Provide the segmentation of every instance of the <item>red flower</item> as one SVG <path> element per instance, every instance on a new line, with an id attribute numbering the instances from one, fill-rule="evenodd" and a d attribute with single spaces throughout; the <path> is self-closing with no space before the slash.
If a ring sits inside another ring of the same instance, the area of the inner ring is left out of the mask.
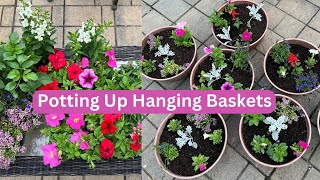
<path id="1" fill-rule="evenodd" d="M 295 64 L 299 61 L 297 57 L 296 58 L 295 54 L 291 53 L 290 54 L 288 58 L 289 64 L 290 62 L 291 67 L 295 67 Z"/>
<path id="2" fill-rule="evenodd" d="M 46 85 L 40 87 L 39 89 L 42 90 L 58 90 L 59 88 L 58 84 L 58 80 L 54 80 L 54 81 Z"/>
<path id="3" fill-rule="evenodd" d="M 79 75 L 84 71 L 81 68 L 74 63 L 71 64 L 71 65 L 67 67 L 68 79 L 70 80 L 74 80 L 76 82 L 80 81 L 79 80 Z"/>
<path id="4" fill-rule="evenodd" d="M 113 134 L 117 129 L 118 128 L 114 125 L 115 121 L 115 118 L 107 118 L 106 120 L 105 118 L 101 125 L 102 134 Z"/>
<path id="5" fill-rule="evenodd" d="M 67 65 L 67 61 L 66 60 L 63 52 L 58 50 L 55 50 L 55 54 L 50 54 L 48 58 L 49 58 L 49 60 L 54 70 L 57 71 L 62 68 L 66 66 Z"/>
<path id="6" fill-rule="evenodd" d="M 48 66 L 46 65 L 42 65 L 38 68 L 38 72 L 42 72 L 43 73 L 48 74 Z"/>
<path id="7" fill-rule="evenodd" d="M 233 8 L 230 13 L 232 16 L 232 20 L 236 20 L 236 17 L 240 14 L 238 13 L 237 13 Z"/>
<path id="8" fill-rule="evenodd" d="M 130 145 L 130 149 L 135 150 L 133 151 L 139 152 L 140 148 L 141 148 L 141 144 L 137 142 L 134 143 Z"/>
<path id="9" fill-rule="evenodd" d="M 134 142 L 138 142 L 139 140 L 139 135 L 137 134 L 132 134 L 132 136 L 131 137 Z"/>
<path id="10" fill-rule="evenodd" d="M 114 123 L 116 120 L 120 120 L 122 115 L 123 114 L 104 114 L 104 120 L 109 119 L 113 119 Z"/>
<path id="11" fill-rule="evenodd" d="M 100 146 L 99 151 L 100 149 L 100 156 L 104 159 L 108 159 L 112 158 L 112 157 L 114 153 L 114 146 L 113 142 L 108 139 L 104 139 L 101 143 Z"/>

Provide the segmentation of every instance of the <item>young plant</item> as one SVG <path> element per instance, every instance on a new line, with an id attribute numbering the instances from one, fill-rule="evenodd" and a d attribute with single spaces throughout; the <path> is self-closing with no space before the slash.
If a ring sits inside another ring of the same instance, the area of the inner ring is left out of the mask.
<path id="1" fill-rule="evenodd" d="M 212 63 L 212 69 L 208 72 L 207 73 L 203 71 L 201 73 L 200 79 L 199 81 L 200 83 L 207 82 L 207 86 L 211 86 L 212 83 L 217 80 L 221 79 L 221 74 L 222 70 L 226 67 L 226 63 L 224 66 L 221 66 L 217 68 L 216 67 L 214 63 Z"/>
<path id="2" fill-rule="evenodd" d="M 224 13 L 223 12 L 219 12 L 218 14 L 218 12 L 214 10 L 210 16 L 209 18 L 209 22 L 213 23 L 216 28 L 221 28 L 219 29 L 226 28 L 228 27 L 228 23 L 226 19 L 225 21 L 225 19 L 221 17 Z"/>
<path id="3" fill-rule="evenodd" d="M 181 121 L 179 120 L 173 119 L 171 120 L 170 120 L 169 124 L 167 126 L 168 130 L 172 132 L 177 132 L 178 130 L 182 130 L 183 126 L 181 125 Z"/>
<path id="4" fill-rule="evenodd" d="M 246 70 L 246 71 L 250 69 L 249 66 L 249 61 L 250 55 L 248 51 L 244 48 L 242 48 L 238 46 L 236 50 L 231 54 L 231 60 L 233 65 L 233 69 L 232 70 L 240 68 L 242 70 Z"/>
<path id="5" fill-rule="evenodd" d="M 142 60 L 144 61 L 140 61 L 140 65 L 142 69 L 143 72 L 147 75 L 155 71 L 156 71 L 156 65 L 155 67 L 156 60 Z"/>
<path id="6" fill-rule="evenodd" d="M 260 122 L 261 121 L 265 120 L 265 116 L 260 114 L 243 114 L 242 117 L 244 117 L 244 124 L 248 124 L 250 126 L 254 126 L 252 125 L 258 126 Z"/>
<path id="7" fill-rule="evenodd" d="M 271 51 L 271 54 L 270 54 L 275 63 L 279 64 L 283 64 L 286 63 L 290 54 L 290 48 L 289 44 L 288 44 L 284 42 L 280 43 L 275 44 Z"/>
<path id="8" fill-rule="evenodd" d="M 239 90 L 243 90 L 243 84 L 242 83 L 238 83 L 234 81 L 234 77 L 233 79 L 229 74 L 226 74 L 224 79 L 234 87 L 234 89 Z"/>
<path id="9" fill-rule="evenodd" d="M 203 171 L 206 169 L 207 162 L 209 159 L 210 158 L 201 154 L 197 155 L 199 156 L 193 156 L 192 159 L 193 161 L 192 166 L 194 166 L 194 171 L 197 172 L 198 170 Z"/>
<path id="10" fill-rule="evenodd" d="M 163 37 L 158 35 L 156 36 L 155 36 L 152 34 L 151 33 L 148 37 L 148 39 L 147 44 L 149 45 L 149 49 L 150 51 L 158 49 L 158 48 L 161 44 L 161 39 L 162 41 Z"/>
<path id="11" fill-rule="evenodd" d="M 282 98 L 282 101 L 277 101 L 275 112 L 276 112 L 277 116 L 281 116 L 283 115 L 288 117 L 288 123 L 291 124 L 293 122 L 297 122 L 299 119 L 299 115 L 297 114 L 301 111 L 300 110 L 299 106 L 294 105 L 290 103 L 290 100 L 285 99 L 287 98 Z M 301 114 L 304 115 L 302 111 Z"/>
<path id="12" fill-rule="evenodd" d="M 233 22 L 233 26 L 237 28 L 237 29 L 241 28 L 239 27 L 244 23 L 240 20 L 241 19 L 237 17 L 234 23 Z"/>
<path id="13" fill-rule="evenodd" d="M 185 66 L 180 66 L 173 61 L 175 60 L 169 60 L 168 57 L 165 57 L 163 63 L 164 64 L 160 64 L 157 66 L 161 68 L 160 72 L 162 77 L 167 77 L 171 75 L 178 75 L 180 71 L 182 71 L 187 67 Z"/>
<path id="14" fill-rule="evenodd" d="M 195 148 L 199 147 L 197 143 L 193 141 L 193 138 L 191 134 L 192 133 L 192 129 L 191 126 L 187 126 L 186 131 L 184 132 L 180 130 L 177 131 L 177 134 L 181 137 L 175 139 L 176 141 L 177 146 L 181 149 L 184 145 L 188 143 L 189 146 Z"/>
<path id="15" fill-rule="evenodd" d="M 274 161 L 279 163 L 283 162 L 285 157 L 286 157 L 288 153 L 287 152 L 288 146 L 284 143 L 278 144 L 274 143 L 274 144 L 268 146 L 267 153 L 270 158 Z"/>
<path id="16" fill-rule="evenodd" d="M 223 43 L 226 45 L 231 42 L 232 42 L 232 40 L 230 36 L 230 26 L 228 26 L 228 28 L 223 27 L 222 30 L 223 34 L 217 34 L 217 37 L 222 38 L 220 39 L 227 40 Z"/>
<path id="17" fill-rule="evenodd" d="M 168 56 L 166 57 L 173 56 L 176 54 L 174 52 L 170 50 L 170 48 L 169 44 L 165 44 L 164 46 L 160 45 L 158 46 L 158 50 L 155 54 L 155 57 Z"/>
<path id="18" fill-rule="evenodd" d="M 222 133 L 223 133 L 222 129 L 216 129 L 218 130 L 214 130 L 212 133 L 208 134 L 205 133 L 204 135 L 203 133 L 204 139 L 210 138 L 208 139 L 213 142 L 214 145 L 219 144 L 222 142 Z"/>
<path id="19" fill-rule="evenodd" d="M 278 71 L 277 72 L 280 77 L 285 78 L 286 77 L 288 73 L 287 72 L 287 68 L 283 66 L 280 66 Z"/>
<path id="20" fill-rule="evenodd" d="M 298 143 L 294 143 L 291 147 L 290 145 L 290 149 L 294 151 L 294 155 L 296 155 L 298 157 L 301 155 L 304 150 Z"/>
<path id="21" fill-rule="evenodd" d="M 160 154 L 164 156 L 165 158 L 165 165 L 169 165 L 172 161 L 178 157 L 179 157 L 179 153 L 177 148 L 174 145 L 166 143 L 162 143 L 159 145 L 155 146 L 155 148 L 158 152 Z"/>
<path id="22" fill-rule="evenodd" d="M 320 84 L 318 75 L 311 71 L 308 73 L 304 73 L 300 75 L 299 74 L 295 80 L 296 82 L 296 90 L 301 92 L 305 92 L 313 90 L 317 88 Z"/>
<path id="23" fill-rule="evenodd" d="M 194 45 L 192 35 L 189 29 L 185 27 L 184 28 L 185 23 L 183 26 L 178 26 L 177 29 L 172 31 L 172 35 L 169 37 L 174 40 L 175 45 L 179 46 L 178 47 L 182 46 L 186 47 L 190 47 Z"/>
<path id="24" fill-rule="evenodd" d="M 313 68 L 317 63 L 318 62 L 316 58 L 315 60 L 315 55 L 318 55 L 319 53 L 319 51 L 314 49 L 310 49 L 309 52 L 312 56 L 307 60 L 305 61 L 306 65 L 306 68 L 309 69 Z"/>
<path id="25" fill-rule="evenodd" d="M 217 120 L 216 118 L 212 118 L 210 114 L 188 114 L 186 117 L 188 121 L 193 122 L 196 127 L 201 129 L 205 132 L 211 132 L 211 125 L 215 126 L 217 122 Z"/>
<path id="26" fill-rule="evenodd" d="M 261 8 L 262 8 L 263 4 L 259 3 L 257 7 L 253 4 L 252 6 L 247 6 L 247 10 L 248 9 L 250 10 L 249 15 L 250 16 L 251 16 L 250 20 L 247 23 L 247 27 L 251 28 L 251 20 L 254 19 L 259 20 L 257 21 L 262 21 L 262 15 L 259 13 L 258 13 Z"/>
<path id="27" fill-rule="evenodd" d="M 272 134 L 272 137 L 274 141 L 277 141 L 279 139 L 279 135 L 282 130 L 286 130 L 288 127 L 285 123 L 289 122 L 288 121 L 288 117 L 283 115 L 276 120 L 271 117 L 267 117 L 263 122 L 268 125 L 270 125 L 269 128 L 269 132 L 273 133 Z"/>
<path id="28" fill-rule="evenodd" d="M 212 53 L 211 51 L 210 57 L 212 58 L 213 62 L 216 67 L 226 67 L 227 65 L 227 63 L 225 63 L 226 58 L 225 57 L 225 56 L 221 48 L 212 48 Z"/>
<path id="29" fill-rule="evenodd" d="M 252 149 L 255 153 L 260 154 L 265 154 L 265 152 L 267 149 L 267 147 L 271 145 L 271 143 L 267 137 L 266 139 L 264 134 L 263 136 L 258 135 L 254 135 L 253 141 L 251 143 Z"/>

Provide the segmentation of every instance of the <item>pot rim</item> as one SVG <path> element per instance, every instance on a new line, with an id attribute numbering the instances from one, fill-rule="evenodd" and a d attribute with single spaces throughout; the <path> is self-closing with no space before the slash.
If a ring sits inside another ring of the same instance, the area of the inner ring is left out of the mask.
<path id="1" fill-rule="evenodd" d="M 297 38 L 286 38 L 288 39 L 284 39 L 272 45 L 267 51 L 264 57 L 263 67 L 265 76 L 272 85 L 274 87 L 280 91 L 287 94 L 294 95 L 304 95 L 309 94 L 315 91 L 320 88 L 320 85 L 316 88 L 312 90 L 305 92 L 300 93 L 290 92 L 283 89 L 274 84 L 272 80 L 269 77 L 267 73 L 267 69 L 266 65 L 268 58 L 269 54 L 273 47 L 277 44 L 285 41 L 290 42 L 299 41 L 303 43 L 308 44 L 314 48 L 320 51 L 320 49 L 313 44 L 305 40 Z M 296 43 L 291 43 L 294 44 Z M 319 56 L 320 58 L 320 53 Z"/>
<path id="2" fill-rule="evenodd" d="M 269 20 L 268 16 L 266 12 L 262 7 L 261 9 L 266 18 L 266 27 L 264 31 L 264 32 L 260 38 L 250 45 L 249 44 L 249 48 L 257 46 L 261 41 L 264 37 L 268 30 L 269 24 Z M 212 22 L 211 30 L 215 39 L 222 45 L 232 49 L 236 49 L 236 47 L 234 46 L 224 44 L 216 35 L 214 29 L 215 31 L 215 27 L 213 23 Z M 232 1 L 233 3 L 237 2 L 238 4 L 245 3 L 249 3 L 257 5 L 259 4 L 251 0 L 234 0 Z M 220 12 L 224 10 L 227 4 L 228 3 L 225 3 L 219 7 L 217 11 Z M 247 46 L 244 47 L 248 47 L 248 46 Z"/>
<path id="3" fill-rule="evenodd" d="M 194 45 L 194 54 L 192 59 L 189 63 L 190 65 L 186 69 L 182 71 L 178 74 L 174 76 L 168 78 L 164 78 L 158 79 L 160 78 L 154 78 L 147 75 L 142 71 L 141 72 L 143 76 L 144 77 L 151 80 L 156 81 L 160 81 L 158 82 L 164 81 L 168 81 L 177 79 L 177 77 L 178 77 L 185 73 L 192 68 L 192 66 L 196 60 L 197 51 L 197 47 L 195 39 L 193 35 L 192 36 L 192 37 Z M 144 36 L 141 42 L 142 44 L 141 51 L 142 49 L 142 52 L 145 47 L 144 43 L 143 42 L 147 40 L 147 39 L 150 34 L 154 34 L 154 32 L 159 31 L 161 32 L 165 30 L 171 29 L 175 29 L 175 26 L 163 26 L 161 27 L 160 27 L 151 31 Z"/>
<path id="4" fill-rule="evenodd" d="M 221 114 L 217 114 L 220 118 L 223 124 L 224 128 L 224 133 L 225 135 L 223 148 L 217 160 L 208 168 L 204 171 L 196 175 L 192 176 L 185 176 L 177 175 L 172 172 L 165 167 L 167 166 L 164 165 L 158 152 L 155 149 L 154 151 L 156 159 L 159 165 L 166 173 L 175 178 L 182 179 L 191 179 L 199 177 L 205 174 L 211 170 L 213 169 L 220 160 L 222 157 L 226 149 L 227 145 L 227 138 L 228 134 L 227 130 L 227 126 L 224 119 Z M 158 145 L 161 136 L 165 125 L 168 120 L 176 114 L 169 114 L 162 122 L 159 127 L 156 133 L 156 136 L 154 141 L 154 145 Z"/>
<path id="5" fill-rule="evenodd" d="M 272 168 L 282 168 L 293 164 L 297 161 L 306 153 L 307 149 L 304 150 L 299 157 L 297 157 L 291 161 L 280 165 L 273 165 L 266 163 L 263 162 L 254 157 L 247 148 L 243 139 L 242 129 L 243 127 L 243 117 L 241 117 L 239 127 L 239 135 L 241 144 L 245 151 L 248 156 L 256 162 L 264 166 Z M 306 116 L 306 124 L 308 133 L 307 142 L 309 144 L 310 144 L 312 133 L 311 125 L 309 117 L 307 113 L 300 103 L 295 100 L 292 98 L 285 95 L 279 94 L 275 94 L 276 97 L 282 97 L 286 98 L 295 103 L 300 107 Z"/>
<path id="6" fill-rule="evenodd" d="M 207 59 L 210 55 L 211 54 L 206 54 L 200 58 L 196 63 L 193 68 L 190 75 L 190 89 L 193 90 L 194 90 L 193 86 L 195 77 L 195 74 L 197 70 L 199 65 L 206 60 L 207 60 Z M 252 89 L 254 85 L 255 79 L 255 74 L 253 65 L 252 65 L 251 61 L 248 61 L 250 66 L 250 68 L 252 72 L 252 81 L 249 89 L 252 90 Z M 225 52 L 233 52 L 236 50 L 230 49 L 222 49 L 223 54 Z"/>
<path id="7" fill-rule="evenodd" d="M 317 122 L 318 132 L 319 130 L 319 136 L 320 134 L 320 110 L 319 110 Z"/>

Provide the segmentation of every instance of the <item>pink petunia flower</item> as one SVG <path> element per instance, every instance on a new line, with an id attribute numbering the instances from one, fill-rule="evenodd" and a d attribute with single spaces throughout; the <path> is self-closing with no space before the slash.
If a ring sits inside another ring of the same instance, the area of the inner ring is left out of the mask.
<path id="1" fill-rule="evenodd" d="M 116 68 L 117 67 L 116 58 L 114 53 L 114 49 L 106 51 L 105 56 L 107 57 L 108 55 L 109 59 L 108 64 L 111 68 Z"/>
<path id="2" fill-rule="evenodd" d="M 67 118 L 66 124 L 70 126 L 72 129 L 76 130 L 80 130 L 83 125 L 84 127 L 85 123 L 83 115 L 79 114 L 70 114 L 68 120 Z"/>
<path id="3" fill-rule="evenodd" d="M 89 66 L 89 62 L 88 58 L 84 57 L 83 57 L 81 63 L 81 67 L 83 68 L 87 68 L 85 67 Z"/>
<path id="4" fill-rule="evenodd" d="M 182 36 L 186 33 L 186 30 L 184 28 L 187 23 L 186 21 L 182 21 L 181 23 L 177 23 L 176 27 L 175 25 L 176 30 L 175 31 L 177 36 L 181 37 Z"/>
<path id="5" fill-rule="evenodd" d="M 250 41 L 252 34 L 247 31 L 245 31 L 244 33 L 243 31 L 242 38 L 245 42 L 246 41 Z"/>
<path id="6" fill-rule="evenodd" d="M 43 161 L 44 165 L 50 165 L 50 168 L 53 168 L 59 166 L 61 163 L 61 158 L 60 158 L 58 153 L 58 149 L 55 142 L 54 142 L 51 144 L 42 146 L 41 150 L 42 150 L 44 155 L 43 156 Z"/>
<path id="7" fill-rule="evenodd" d="M 202 172 L 206 170 L 206 165 L 204 164 L 200 164 L 199 166 L 199 170 Z"/>
<path id="8" fill-rule="evenodd" d="M 310 148 L 309 147 L 308 143 L 305 142 L 301 140 L 299 142 L 300 147 L 301 147 L 306 150 L 306 149 Z"/>
<path id="9" fill-rule="evenodd" d="M 142 129 L 142 123 L 138 123 L 137 126 L 138 129 Z"/>
<path id="10" fill-rule="evenodd" d="M 81 143 L 79 142 L 83 141 L 83 135 L 86 136 L 88 135 L 88 132 L 80 131 L 78 132 L 74 132 L 71 137 L 70 140 L 71 143 Z"/>
<path id="11" fill-rule="evenodd" d="M 228 82 L 226 82 L 221 86 L 221 90 L 235 90 L 234 86 L 232 86 L 232 84 Z"/>
<path id="12" fill-rule="evenodd" d="M 184 29 L 184 28 L 187 23 L 186 21 L 182 21 L 181 23 L 176 23 L 178 24 L 174 27 L 177 29 Z"/>
<path id="13" fill-rule="evenodd" d="M 182 36 L 186 33 L 186 30 L 182 29 L 176 29 L 175 31 L 177 36 L 181 37 Z"/>
<path id="14" fill-rule="evenodd" d="M 145 60 L 144 56 L 141 56 L 141 61 L 143 62 Z"/>
<path id="15" fill-rule="evenodd" d="M 79 76 L 79 82 L 81 86 L 85 88 L 89 88 L 89 89 L 93 87 L 94 81 L 95 83 L 98 79 L 98 76 L 96 76 L 93 69 L 85 69 Z"/>
<path id="16" fill-rule="evenodd" d="M 204 53 L 207 54 L 211 54 L 213 50 L 212 49 L 216 47 L 214 45 L 210 45 L 209 48 L 207 47 L 204 48 Z"/>
<path id="17" fill-rule="evenodd" d="M 56 127 L 60 125 L 60 121 L 65 119 L 65 115 L 63 114 L 48 114 L 50 115 L 45 115 L 45 118 L 48 125 L 52 127 Z"/>
<path id="18" fill-rule="evenodd" d="M 89 150 L 90 148 L 88 142 L 84 141 L 80 143 L 80 149 L 84 151 L 85 150 Z"/>

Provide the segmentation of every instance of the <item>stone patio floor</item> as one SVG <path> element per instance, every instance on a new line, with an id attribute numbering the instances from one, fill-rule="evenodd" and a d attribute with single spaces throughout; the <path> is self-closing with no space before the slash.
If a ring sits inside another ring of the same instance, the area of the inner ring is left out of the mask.
<path id="1" fill-rule="evenodd" d="M 81 27 L 82 23 L 92 17 L 96 23 L 101 23 L 109 20 L 113 21 L 113 26 L 107 30 L 105 34 L 106 38 L 110 40 L 110 44 L 114 46 L 141 46 L 141 0 L 119 0 L 118 8 L 115 12 L 111 10 L 112 0 L 53 0 L 51 3 L 46 0 L 32 0 L 33 6 L 40 6 L 49 11 L 53 24 L 57 30 L 55 36 L 57 43 L 56 48 L 63 48 L 68 42 L 67 37 L 68 31 L 74 31 Z M 17 5 L 18 0 L 0 0 L 0 41 L 5 41 L 8 39 L 8 35 L 13 31 L 19 32 L 20 36 L 22 32 L 18 18 Z M 142 175 L 129 175 L 127 176 L 66 176 L 38 177 L 32 176 L 10 177 L 0 177 L 0 180 L 79 180 L 102 180 L 106 179 L 111 180 L 140 180 Z M 36 132 L 35 135 L 39 135 Z"/>
<path id="2" fill-rule="evenodd" d="M 276 180 L 285 179 L 298 180 L 302 179 L 311 180 L 318 180 L 320 177 L 320 138 L 316 126 L 316 121 L 317 115 L 320 109 L 320 89 L 309 95 L 303 96 L 291 96 L 302 104 L 306 110 L 312 122 L 312 141 L 309 149 L 302 159 L 287 168 L 278 169 L 266 168 L 256 163 L 247 156 L 241 145 L 238 133 L 238 128 L 240 117 L 239 115 L 224 115 L 227 124 L 228 132 L 228 143 L 226 151 L 222 158 L 216 167 L 208 173 L 200 178 L 202 180 L 212 179 L 217 180 L 232 180 L 239 179 L 247 180 L 272 179 Z M 255 49 L 250 52 L 254 55 L 252 62 L 255 68 L 256 80 L 254 89 L 270 89 L 277 93 L 279 93 L 268 81 L 264 75 L 262 62 L 265 54 L 269 47 L 278 40 L 285 38 L 294 37 L 302 38 L 311 42 L 318 46 L 320 45 L 320 0 L 254 0 L 257 2 L 263 2 L 269 17 L 269 29 L 261 44 Z M 187 25 L 196 39 L 199 59 L 203 54 L 203 48 L 212 44 L 219 46 L 218 42 L 213 38 L 208 20 L 208 17 L 214 9 L 216 9 L 226 1 L 222 0 L 143 0 L 142 7 L 143 18 L 142 19 L 142 29 L 143 35 L 156 28 L 167 25 L 173 25 L 184 20 L 188 22 Z M 144 116 L 143 127 L 143 158 L 142 165 L 143 167 L 142 178 L 146 180 L 151 179 L 174 179 L 160 168 L 155 159 L 152 147 L 156 131 L 162 121 L 168 115 L 149 114 Z M 143 79 L 143 85 L 144 89 L 153 90 L 164 89 L 189 89 L 189 77 L 187 79 L 173 83 L 160 83 Z"/>

